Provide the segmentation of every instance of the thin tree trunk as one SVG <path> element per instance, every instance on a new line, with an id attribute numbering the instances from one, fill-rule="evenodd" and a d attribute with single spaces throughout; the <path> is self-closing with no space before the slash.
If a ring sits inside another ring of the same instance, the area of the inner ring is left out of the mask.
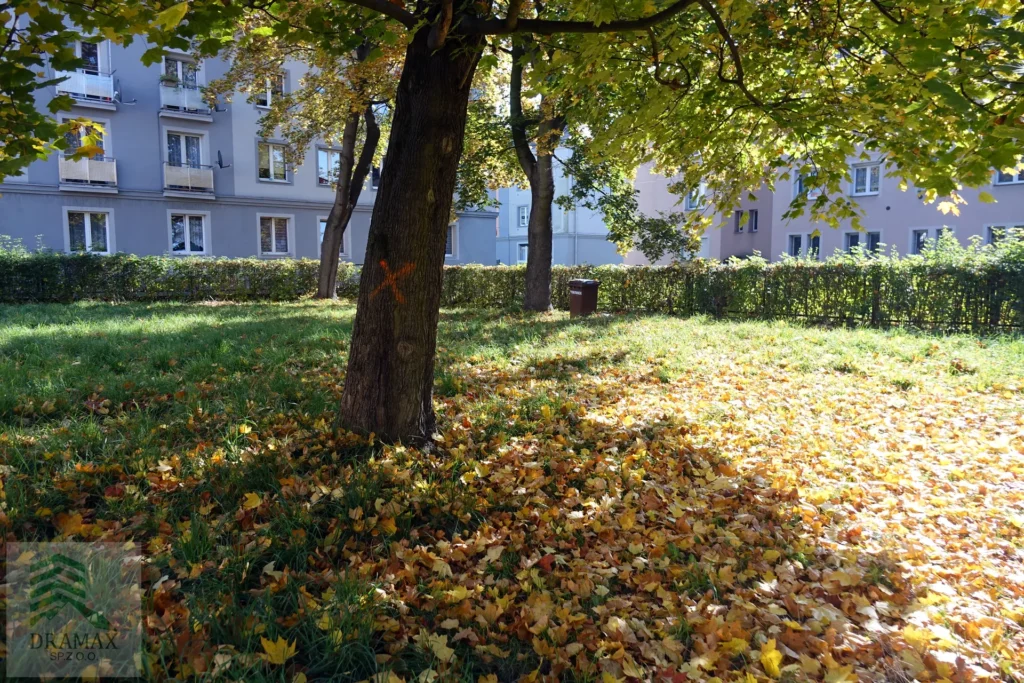
<path id="1" fill-rule="evenodd" d="M 551 309 L 551 297 L 553 230 L 552 222 L 554 194 L 553 155 L 549 153 L 537 154 L 536 170 L 531 179 L 531 207 L 528 231 L 528 247 L 524 306 L 526 310 L 539 311 L 547 311 Z M 547 127 L 542 123 L 541 130 Z"/>
<path id="2" fill-rule="evenodd" d="M 480 51 L 480 39 L 447 40 L 434 50 L 428 43 L 429 28 L 422 28 L 410 43 L 398 89 L 392 130 L 370 227 L 344 389 L 337 421 L 341 426 L 387 439 L 420 443 L 431 439 L 435 425 L 432 396 L 435 351 L 446 237 L 466 122 L 469 94 Z"/>
<path id="3" fill-rule="evenodd" d="M 340 260 L 340 251 L 344 234 L 356 206 L 366 178 L 370 171 L 374 154 L 379 143 L 380 131 L 371 105 L 367 105 L 363 115 L 366 126 L 365 138 L 358 162 L 353 167 L 354 149 L 358 133 L 359 113 L 351 113 L 346 123 L 343 135 L 339 174 L 334 203 L 326 221 L 319 267 L 317 299 L 336 298 L 338 269 Z"/>
<path id="4" fill-rule="evenodd" d="M 322 241 L 316 299 L 333 299 L 336 295 L 336 284 L 340 250 L 345 230 L 353 209 L 350 199 L 350 192 L 360 117 L 359 112 L 349 112 L 343 133 L 334 203 L 328 216 Z"/>
<path id="5" fill-rule="evenodd" d="M 553 170 L 553 151 L 560 139 L 564 123 L 560 118 L 541 120 L 538 125 L 538 154 L 532 151 L 527 133 L 530 123 L 524 116 L 522 106 L 522 72 L 527 50 L 520 44 L 513 47 L 512 57 L 513 63 L 510 84 L 511 129 L 514 145 L 520 165 L 529 182 L 531 193 L 531 206 L 528 231 L 528 247 L 524 304 L 525 310 L 546 311 L 551 309 L 551 294 L 553 234 L 552 220 L 555 192 Z M 541 113 L 547 112 L 549 108 L 542 98 Z"/>

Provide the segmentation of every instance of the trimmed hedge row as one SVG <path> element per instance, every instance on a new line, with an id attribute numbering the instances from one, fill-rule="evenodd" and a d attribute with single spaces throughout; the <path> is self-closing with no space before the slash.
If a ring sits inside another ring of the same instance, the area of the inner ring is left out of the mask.
<path id="1" fill-rule="evenodd" d="M 931 329 L 980 331 L 1024 328 L 1024 263 L 970 258 L 953 264 L 912 258 L 908 259 L 835 259 L 823 262 L 800 260 L 767 263 L 759 259 L 721 264 L 701 261 L 668 267 L 585 266 L 553 268 L 553 305 L 560 309 L 568 309 L 568 281 L 578 277 L 600 279 L 599 304 L 601 310 L 713 316 L 720 318 L 792 318 L 820 324 L 887 326 L 904 325 Z M 311 260 L 280 260 L 71 255 L 55 253 L 16 254 L 0 252 L 0 300 L 7 303 L 66 302 L 83 299 L 132 301 L 261 300 L 294 300 L 315 292 L 318 262 Z M 525 288 L 524 266 L 463 266 L 446 268 L 442 304 L 448 307 L 486 307 L 513 310 L 520 308 Z M 339 295 L 353 297 L 358 293 L 358 270 L 350 264 L 341 264 Z"/>

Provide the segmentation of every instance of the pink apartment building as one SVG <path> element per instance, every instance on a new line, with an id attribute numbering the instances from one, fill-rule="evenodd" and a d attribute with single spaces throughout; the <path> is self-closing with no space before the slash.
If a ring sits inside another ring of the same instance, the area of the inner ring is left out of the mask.
<path id="1" fill-rule="evenodd" d="M 847 194 L 856 199 L 862 208 L 864 232 L 854 231 L 847 223 L 836 229 L 804 216 L 789 220 L 782 218 L 790 202 L 802 189 L 800 179 L 778 179 L 774 193 L 763 187 L 756 193 L 757 201 L 743 201 L 730 218 L 719 214 L 702 239 L 701 256 L 723 260 L 733 256 L 742 257 L 758 252 L 769 260 L 778 260 L 783 254 L 802 255 L 810 249 L 823 256 L 857 245 L 905 254 L 919 252 L 926 239 L 937 237 L 942 230 L 949 230 L 965 245 L 972 236 L 979 235 L 985 243 L 999 238 L 1000 232 L 1009 228 L 1024 227 L 1024 171 L 1017 174 L 994 173 L 991 187 L 964 190 L 962 194 L 967 203 L 959 206 L 960 215 L 942 214 L 937 203 L 928 204 L 921 200 L 913 186 L 904 192 L 898 188 L 899 180 L 885 176 L 885 168 L 878 162 L 856 160 L 851 165 Z M 668 191 L 669 184 L 676 181 L 653 173 L 649 165 L 638 170 L 635 182 L 641 210 L 648 215 L 677 211 L 708 211 L 695 197 L 680 198 Z M 648 262 L 640 252 L 632 252 L 625 257 L 626 264 L 643 264 Z M 978 198 L 980 191 L 986 191 L 996 199 L 996 203 L 982 203 Z"/>

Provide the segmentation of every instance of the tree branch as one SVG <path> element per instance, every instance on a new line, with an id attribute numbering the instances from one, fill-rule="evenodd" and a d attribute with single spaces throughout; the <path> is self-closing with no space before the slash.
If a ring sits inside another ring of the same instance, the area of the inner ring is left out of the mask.
<path id="1" fill-rule="evenodd" d="M 452 23 L 453 15 L 453 0 L 442 0 L 440 11 L 431 28 L 428 38 L 428 48 L 435 51 L 444 45 Z"/>
<path id="2" fill-rule="evenodd" d="M 484 19 L 469 17 L 462 19 L 459 25 L 459 32 L 468 35 L 507 35 L 517 33 L 526 33 L 538 35 L 550 35 L 558 33 L 607 33 L 637 31 L 643 31 L 675 16 L 699 0 L 678 0 L 671 5 L 660 11 L 646 17 L 627 20 L 617 20 L 598 24 L 590 21 L 549 20 L 539 19 L 520 19 L 513 30 L 508 27 L 508 18 Z"/>
<path id="3" fill-rule="evenodd" d="M 417 21 L 415 16 L 400 6 L 392 3 L 388 0 L 344 0 L 349 4 L 355 5 L 369 9 L 394 19 L 410 29 L 416 25 Z"/>
<path id="4" fill-rule="evenodd" d="M 744 82 L 744 73 L 740 53 L 737 45 L 721 16 L 710 0 L 697 0 L 701 6 L 711 17 L 728 48 L 736 73 L 735 78 L 729 78 L 723 75 L 724 60 L 719 60 L 718 76 L 720 80 L 736 85 L 750 101 L 759 107 L 763 107 L 763 102 L 749 91 Z"/>
<path id="5" fill-rule="evenodd" d="M 510 78 L 510 127 L 517 157 L 524 173 L 532 184 L 536 171 L 537 160 L 530 148 L 522 106 L 522 86 L 523 64 L 526 52 L 525 47 L 518 42 L 512 47 L 512 64 Z"/>
<path id="6" fill-rule="evenodd" d="M 679 90 L 688 91 L 693 83 L 688 70 L 684 66 L 680 65 L 687 77 L 687 81 L 684 85 L 678 78 L 666 78 L 661 75 L 661 66 L 660 53 L 655 34 L 653 29 L 648 29 L 648 33 L 651 44 L 654 72 L 653 76 L 655 81 L 674 90 Z"/>
<path id="7" fill-rule="evenodd" d="M 509 31 L 516 31 L 520 18 L 519 16 L 523 7 L 525 0 L 510 0 L 505 21 L 505 24 Z"/>

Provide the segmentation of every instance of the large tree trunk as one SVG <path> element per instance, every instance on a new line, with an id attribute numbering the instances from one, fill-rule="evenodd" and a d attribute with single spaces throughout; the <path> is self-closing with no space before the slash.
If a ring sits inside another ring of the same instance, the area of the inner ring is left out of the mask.
<path id="1" fill-rule="evenodd" d="M 479 56 L 479 43 L 449 39 L 435 50 L 428 43 L 429 28 L 420 29 L 409 46 L 398 89 L 391 135 L 372 217 L 345 382 L 338 421 L 341 426 L 364 433 L 374 433 L 386 440 L 429 441 L 435 426 L 432 396 L 435 351 L 446 237 L 463 140 L 472 78 Z"/>
<path id="2" fill-rule="evenodd" d="M 334 203 L 326 221 L 321 251 L 316 298 L 327 299 L 336 297 L 340 251 L 344 234 L 360 195 L 365 180 L 370 171 L 380 136 L 380 131 L 371 105 L 367 105 L 363 115 L 366 123 L 365 139 L 358 163 L 353 164 L 355 147 L 358 135 L 359 114 L 355 112 L 350 114 L 343 132 L 342 148 L 340 152 L 339 173 Z"/>

